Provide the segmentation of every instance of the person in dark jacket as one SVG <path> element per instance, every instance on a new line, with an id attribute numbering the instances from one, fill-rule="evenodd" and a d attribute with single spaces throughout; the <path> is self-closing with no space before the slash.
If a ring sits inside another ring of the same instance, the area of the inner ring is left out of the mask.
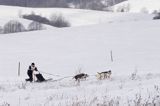
<path id="1" fill-rule="evenodd" d="M 35 82 L 41 82 L 46 81 L 44 77 L 42 75 L 38 70 L 36 66 L 35 67 L 35 63 L 32 63 L 29 67 L 28 71 L 27 72 L 27 73 L 29 77 L 30 78 L 26 79 L 26 81 Z"/>
<path id="2" fill-rule="evenodd" d="M 30 65 L 28 70 L 27 73 L 27 74 L 29 77 L 29 78 L 25 80 L 28 81 L 32 82 L 33 80 L 33 73 L 34 71 L 38 71 L 37 66 L 36 68 L 35 63 L 31 63 L 31 65 Z"/>

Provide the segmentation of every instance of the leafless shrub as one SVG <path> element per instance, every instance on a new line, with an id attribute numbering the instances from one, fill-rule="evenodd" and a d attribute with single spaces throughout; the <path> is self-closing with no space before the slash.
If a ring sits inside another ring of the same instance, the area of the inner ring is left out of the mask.
<path id="1" fill-rule="evenodd" d="M 132 80 L 136 80 L 137 76 L 137 70 L 135 70 L 131 75 L 130 79 Z"/>
<path id="2" fill-rule="evenodd" d="M 52 14 L 50 18 L 50 23 L 52 26 L 59 27 L 59 28 L 62 27 L 70 27 L 70 24 L 65 18 L 62 14 Z"/>
<path id="3" fill-rule="evenodd" d="M 3 29 L 0 25 L 0 34 L 4 33 L 3 32 Z"/>
<path id="4" fill-rule="evenodd" d="M 97 103 L 95 102 L 98 101 L 98 97 L 95 97 L 90 101 L 89 106 L 95 105 L 93 104 Z"/>
<path id="5" fill-rule="evenodd" d="M 0 106 L 10 106 L 10 104 L 6 102 L 2 102 L 4 103 L 0 104 Z"/>
<path id="6" fill-rule="evenodd" d="M 23 82 L 19 84 L 18 87 L 20 89 L 26 89 L 26 84 L 27 83 Z"/>
<path id="7" fill-rule="evenodd" d="M 29 24 L 28 29 L 29 31 L 40 30 L 41 30 L 45 29 L 43 25 L 41 23 L 34 21 L 33 21 Z"/>
<path id="8" fill-rule="evenodd" d="M 155 14 L 155 16 L 158 12 L 159 11 L 155 10 L 151 12 L 153 13 L 151 14 Z"/>
<path id="9" fill-rule="evenodd" d="M 24 25 L 19 22 L 15 20 L 13 20 L 9 21 L 9 22 L 5 24 L 3 30 L 4 28 L 4 33 L 7 34 L 5 33 L 10 33 L 23 32 L 25 31 L 25 27 L 23 26 Z"/>
<path id="10" fill-rule="evenodd" d="M 160 12 L 156 13 L 156 15 L 152 18 L 155 20 L 160 19 Z"/>
<path id="11" fill-rule="evenodd" d="M 141 100 L 142 102 L 141 94 L 136 94 L 136 98 L 132 101 L 134 101 L 134 106 L 141 106 Z"/>

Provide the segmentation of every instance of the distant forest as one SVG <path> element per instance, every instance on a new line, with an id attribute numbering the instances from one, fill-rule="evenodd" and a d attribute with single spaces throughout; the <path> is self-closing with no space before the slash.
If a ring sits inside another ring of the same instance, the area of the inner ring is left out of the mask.
<path id="1" fill-rule="evenodd" d="M 97 9 L 102 8 L 104 6 L 109 6 L 119 3 L 123 1 L 126 1 L 124 0 L 0 0 L 0 5 L 8 5 L 15 6 L 30 7 L 62 7 L 66 8 L 70 7 L 70 4 L 76 8 L 84 8 L 93 9 L 91 8 L 95 9 L 93 8 Z"/>

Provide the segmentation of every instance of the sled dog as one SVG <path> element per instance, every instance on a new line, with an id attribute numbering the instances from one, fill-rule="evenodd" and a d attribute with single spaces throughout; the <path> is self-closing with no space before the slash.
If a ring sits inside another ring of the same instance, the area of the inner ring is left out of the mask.
<path id="1" fill-rule="evenodd" d="M 97 72 L 96 78 L 97 76 L 97 79 L 102 80 L 103 79 L 110 78 L 111 74 L 112 74 L 111 70 L 107 71 L 98 73 L 100 72 Z"/>
<path id="2" fill-rule="evenodd" d="M 76 81 L 80 81 L 80 79 L 86 79 L 88 76 L 88 74 L 81 73 L 79 74 L 78 74 L 73 77 Z"/>

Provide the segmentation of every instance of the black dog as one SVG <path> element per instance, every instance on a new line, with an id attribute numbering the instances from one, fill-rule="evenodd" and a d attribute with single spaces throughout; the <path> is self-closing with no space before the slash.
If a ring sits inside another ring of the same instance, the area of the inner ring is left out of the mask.
<path id="1" fill-rule="evenodd" d="M 79 74 L 78 74 L 73 77 L 76 81 L 80 81 L 80 79 L 86 79 L 88 76 L 88 74 L 81 73 Z"/>

